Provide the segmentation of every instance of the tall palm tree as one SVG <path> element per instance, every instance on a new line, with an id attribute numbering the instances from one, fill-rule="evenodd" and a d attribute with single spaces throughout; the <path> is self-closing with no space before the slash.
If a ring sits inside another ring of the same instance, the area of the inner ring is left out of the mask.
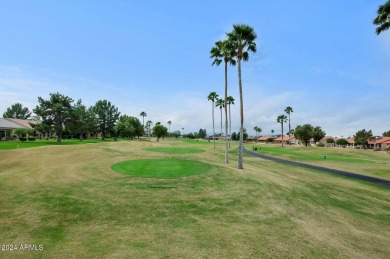
<path id="1" fill-rule="evenodd" d="M 224 100 L 222 99 L 218 99 L 216 102 L 216 107 L 219 107 L 220 108 L 221 118 L 221 136 L 223 135 L 222 126 L 222 109 L 224 106 Z"/>
<path id="2" fill-rule="evenodd" d="M 149 138 L 150 138 L 150 135 L 151 127 L 153 123 L 151 120 L 148 120 L 146 124 L 146 131 Z"/>
<path id="3" fill-rule="evenodd" d="M 173 122 L 169 121 L 167 122 L 169 127 L 169 132 L 168 130 L 169 134 L 169 137 L 171 137 L 170 130 L 170 126 L 172 123 Z"/>
<path id="4" fill-rule="evenodd" d="M 293 111 L 292 107 L 288 106 L 289 107 L 286 107 L 284 111 L 288 114 L 289 129 L 288 133 L 289 139 L 289 144 L 291 147 L 291 126 L 290 119 L 290 115 Z"/>
<path id="5" fill-rule="evenodd" d="M 262 129 L 256 126 L 255 125 L 254 129 L 256 133 L 256 143 L 257 141 L 257 133 L 263 132 L 262 131 Z"/>
<path id="6" fill-rule="evenodd" d="M 237 61 L 233 60 L 236 55 L 235 50 L 232 45 L 228 40 L 223 40 L 225 41 L 218 41 L 216 42 L 214 47 L 211 49 L 210 54 L 212 55 L 209 57 L 214 59 L 214 60 L 212 64 L 213 65 L 219 66 L 223 59 L 225 67 L 225 91 L 224 96 L 225 120 L 225 144 L 226 142 L 225 149 L 225 163 L 228 163 L 228 142 L 229 144 L 228 137 L 228 129 L 227 106 L 227 92 L 228 86 L 227 67 L 229 62 L 231 65 L 235 65 Z M 221 111 L 222 113 L 222 108 Z"/>
<path id="7" fill-rule="evenodd" d="M 147 115 L 145 111 L 142 111 L 140 114 L 141 117 L 142 115 L 143 119 L 143 128 L 145 131 L 144 118 L 144 117 L 148 116 Z"/>
<path id="8" fill-rule="evenodd" d="M 274 130 L 271 130 L 272 136 L 273 138 L 274 134 Z"/>
<path id="9" fill-rule="evenodd" d="M 229 149 L 230 147 L 231 131 L 231 111 L 230 107 L 232 103 L 234 106 L 234 101 L 235 101 L 233 97 L 232 96 L 228 96 L 227 99 L 227 103 L 229 107 Z"/>
<path id="10" fill-rule="evenodd" d="M 243 158 L 242 160 L 243 152 L 243 135 L 244 123 L 243 104 L 242 84 L 241 71 L 241 60 L 248 61 L 249 57 L 249 52 L 255 53 L 257 49 L 255 41 L 257 36 L 253 28 L 249 26 L 244 24 L 238 25 L 233 25 L 233 32 L 227 33 L 228 39 L 231 43 L 236 51 L 236 53 L 238 68 L 239 91 L 240 93 L 240 134 L 238 154 L 238 160 L 237 169 L 243 169 Z"/>
<path id="11" fill-rule="evenodd" d="M 278 116 L 277 118 L 277 122 L 280 123 L 281 123 L 282 137 L 282 148 L 283 146 L 283 134 L 284 134 L 283 130 L 284 130 L 283 126 L 286 121 L 287 123 L 287 116 L 283 114 L 283 115 Z"/>
<path id="12" fill-rule="evenodd" d="M 373 24 L 378 26 L 376 29 L 376 34 L 378 35 L 383 31 L 388 30 L 390 27 L 390 0 L 388 0 L 384 5 L 380 5 L 377 11 L 377 17 L 373 20 Z"/>
<path id="13" fill-rule="evenodd" d="M 215 92 L 210 92 L 210 94 L 208 96 L 208 100 L 211 101 L 212 101 L 212 114 L 213 128 L 213 132 L 214 146 L 214 150 L 215 148 L 215 134 L 214 117 L 214 106 L 215 106 L 214 104 L 215 102 L 218 98 L 218 94 Z M 183 130 L 184 132 L 184 127 Z"/>
<path id="14" fill-rule="evenodd" d="M 257 138 L 258 127 L 256 126 L 254 128 L 255 134 L 256 140 Z"/>

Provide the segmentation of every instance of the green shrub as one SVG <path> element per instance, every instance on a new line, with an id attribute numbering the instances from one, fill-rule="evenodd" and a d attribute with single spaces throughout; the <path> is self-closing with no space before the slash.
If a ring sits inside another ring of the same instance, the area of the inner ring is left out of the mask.
<path id="1" fill-rule="evenodd" d="M 36 139 L 36 137 L 31 137 L 33 136 L 30 137 L 29 135 L 28 140 L 31 141 L 35 141 Z"/>
<path id="2" fill-rule="evenodd" d="M 23 142 L 27 140 L 27 138 L 25 137 L 19 137 L 19 140 Z"/>
<path id="3" fill-rule="evenodd" d="M 324 147 L 326 146 L 322 143 L 320 142 L 315 145 L 318 147 Z"/>

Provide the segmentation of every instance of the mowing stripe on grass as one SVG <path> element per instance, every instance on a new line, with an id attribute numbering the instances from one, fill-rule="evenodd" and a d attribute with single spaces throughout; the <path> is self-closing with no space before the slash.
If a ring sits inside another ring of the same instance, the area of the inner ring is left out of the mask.
<path id="1" fill-rule="evenodd" d="M 187 148 L 169 147 L 147 147 L 149 148 L 144 148 L 144 150 L 149 151 L 161 152 L 166 153 L 180 154 L 189 153 L 200 153 L 205 152 L 205 150 L 196 148 Z"/>
<path id="2" fill-rule="evenodd" d="M 293 161 L 286 160 L 278 158 L 268 156 L 253 152 L 246 149 L 244 149 L 244 153 L 261 158 L 281 163 L 297 166 L 310 169 L 318 170 L 330 173 L 344 176 L 364 181 L 371 183 L 388 187 L 390 187 L 390 181 L 386 180 L 358 174 L 340 170 L 323 167 L 319 166 L 311 165 Z"/>
<path id="3" fill-rule="evenodd" d="M 201 174 L 207 172 L 212 168 L 211 165 L 197 161 L 190 160 L 174 159 L 141 159 L 139 160 L 131 160 L 117 163 L 112 165 L 112 169 L 117 172 L 121 173 L 128 174 L 140 177 L 151 178 L 172 178 L 188 176 Z"/>

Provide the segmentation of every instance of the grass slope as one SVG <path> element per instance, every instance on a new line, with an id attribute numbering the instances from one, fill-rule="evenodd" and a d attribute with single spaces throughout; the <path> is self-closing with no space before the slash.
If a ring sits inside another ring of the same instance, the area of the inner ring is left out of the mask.
<path id="1" fill-rule="evenodd" d="M 111 164 L 132 159 L 157 159 L 172 158 L 172 154 L 144 151 L 145 147 L 191 147 L 191 144 L 178 141 L 144 142 L 132 142 L 122 141 L 83 145 L 48 147 L 2 151 L 0 158 L 0 222 L 1 244 L 43 244 L 43 251 L 0 251 L 0 258 L 73 258 L 113 258 L 179 257 L 246 258 L 388 258 L 390 238 L 390 201 L 389 188 L 376 186 L 355 180 L 284 165 L 246 156 L 244 162 L 244 170 L 235 169 L 236 154 L 230 155 L 231 165 L 223 164 L 224 151 L 221 145 L 215 149 L 209 144 L 195 144 L 207 152 L 190 154 L 179 154 L 181 159 L 200 161 L 213 165 L 212 169 L 205 173 L 188 177 L 165 179 L 129 177 L 111 170 Z"/>

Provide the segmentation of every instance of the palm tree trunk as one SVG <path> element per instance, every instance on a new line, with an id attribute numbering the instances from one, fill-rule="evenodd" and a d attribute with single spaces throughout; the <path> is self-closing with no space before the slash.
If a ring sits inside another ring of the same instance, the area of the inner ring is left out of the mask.
<path id="1" fill-rule="evenodd" d="M 290 117 L 290 113 L 288 114 L 289 120 L 289 131 L 288 135 L 289 137 L 289 146 L 291 146 L 291 130 Z"/>
<path id="2" fill-rule="evenodd" d="M 224 102 L 225 114 L 225 163 L 229 163 L 228 158 L 228 125 L 227 108 L 227 90 L 228 86 L 227 75 L 227 61 L 225 61 L 225 98 Z"/>
<path id="3" fill-rule="evenodd" d="M 213 127 L 213 140 L 214 150 L 215 148 L 215 132 L 214 117 L 214 101 L 212 101 L 212 113 Z"/>
<path id="4" fill-rule="evenodd" d="M 282 136 L 282 148 L 283 146 L 283 122 L 281 122 Z"/>
<path id="5" fill-rule="evenodd" d="M 243 169 L 243 131 L 244 133 L 243 127 L 244 123 L 243 108 L 243 100 L 242 89 L 241 70 L 241 58 L 238 58 L 238 74 L 239 84 L 240 104 L 240 136 L 239 140 L 238 157 L 238 161 L 237 168 L 239 169 Z"/>
<path id="6" fill-rule="evenodd" d="M 222 123 L 222 107 L 220 107 L 221 119 L 221 136 L 223 136 Z"/>
<path id="7" fill-rule="evenodd" d="M 229 104 L 229 147 L 230 149 L 231 134 L 231 117 L 230 102 Z"/>

